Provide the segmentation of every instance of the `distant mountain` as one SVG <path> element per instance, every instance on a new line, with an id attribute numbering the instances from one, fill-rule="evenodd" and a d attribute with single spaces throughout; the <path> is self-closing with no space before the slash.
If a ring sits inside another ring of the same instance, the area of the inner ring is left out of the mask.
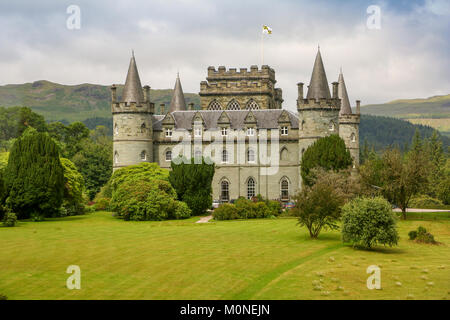
<path id="1" fill-rule="evenodd" d="M 444 134 L 450 136 L 450 93 L 449 95 L 435 96 L 424 99 L 412 99 L 396 100 L 383 104 L 366 105 L 361 107 L 361 113 L 366 114 L 391 117 L 394 117 L 407 120 L 415 124 L 421 124 L 430 126 L 436 128 Z"/>
<path id="2" fill-rule="evenodd" d="M 69 86 L 43 80 L 30 83 L 5 85 L 0 87 L 0 106 L 6 107 L 13 106 L 28 106 L 34 111 L 44 116 L 46 120 L 65 120 L 66 122 L 81 121 L 96 117 L 107 118 L 111 117 L 110 104 L 110 90 L 108 86 L 89 84 L 84 84 Z M 150 90 L 151 101 L 155 103 L 155 112 L 160 113 L 159 107 L 161 103 L 165 103 L 167 108 L 169 106 L 173 90 L 169 89 L 163 90 Z M 197 107 L 201 103 L 198 94 L 185 93 L 186 103 L 194 103 Z M 118 85 L 118 96 L 120 97 L 123 89 L 123 85 Z"/>

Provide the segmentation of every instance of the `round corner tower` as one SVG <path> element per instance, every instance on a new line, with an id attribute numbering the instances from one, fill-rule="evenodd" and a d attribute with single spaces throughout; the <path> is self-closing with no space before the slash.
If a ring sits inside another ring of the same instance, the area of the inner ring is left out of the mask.
<path id="1" fill-rule="evenodd" d="M 142 87 L 139 76 L 134 55 L 133 53 L 130 63 L 121 101 L 117 101 L 116 85 L 112 85 L 111 90 L 111 109 L 113 117 L 113 170 L 123 167 L 144 162 L 152 162 L 153 160 L 153 105 L 150 101 L 150 86 Z"/>
<path id="2" fill-rule="evenodd" d="M 333 96 L 331 97 L 326 75 L 323 64 L 321 55 L 319 50 L 316 57 L 310 83 L 308 90 L 306 100 L 303 96 L 303 83 L 298 83 L 298 91 L 297 108 L 299 116 L 299 159 L 301 159 L 306 149 L 318 139 L 333 134 L 339 134 L 339 122 L 340 100 L 338 97 L 338 82 L 333 82 Z"/>
<path id="3" fill-rule="evenodd" d="M 348 95 L 343 75 L 341 70 L 339 75 L 338 84 L 338 95 L 341 100 L 341 109 L 339 115 L 339 135 L 344 141 L 346 146 L 349 151 L 353 161 L 353 168 L 355 169 L 359 167 L 359 135 L 360 113 L 360 102 L 358 99 L 356 102 L 356 114 L 352 113 Z"/>

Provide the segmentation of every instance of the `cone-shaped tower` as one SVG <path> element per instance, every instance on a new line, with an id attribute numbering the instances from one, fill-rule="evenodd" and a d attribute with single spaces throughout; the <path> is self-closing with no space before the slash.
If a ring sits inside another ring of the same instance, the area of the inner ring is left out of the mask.
<path id="1" fill-rule="evenodd" d="M 127 103 L 134 102 L 138 103 L 144 101 L 143 91 L 136 64 L 135 58 L 133 52 L 130 62 L 126 79 L 125 85 L 123 90 L 122 101 Z"/>
<path id="2" fill-rule="evenodd" d="M 186 106 L 184 94 L 182 89 L 181 82 L 179 76 L 179 74 L 177 74 L 177 78 L 175 84 L 174 90 L 172 98 L 170 105 L 169 112 L 180 111 L 186 110 Z"/>
<path id="3" fill-rule="evenodd" d="M 111 88 L 112 99 L 111 100 L 111 108 L 113 116 L 113 170 L 142 162 L 153 162 L 153 121 L 154 105 L 150 101 L 150 87 L 146 86 L 142 89 L 136 64 L 135 58 L 133 53 L 130 63 L 121 101 L 117 101 L 116 88 L 115 84 Z"/>
<path id="4" fill-rule="evenodd" d="M 323 98 L 330 99 L 331 97 L 327 79 L 320 51 L 320 48 L 317 53 L 310 82 L 308 89 L 307 95 L 307 99 L 319 99 Z"/>
<path id="5" fill-rule="evenodd" d="M 341 104 L 340 115 L 347 114 L 352 114 L 352 112 L 346 87 L 343 75 L 341 70 L 339 75 L 338 82 L 338 96 L 340 100 L 341 98 Z"/>

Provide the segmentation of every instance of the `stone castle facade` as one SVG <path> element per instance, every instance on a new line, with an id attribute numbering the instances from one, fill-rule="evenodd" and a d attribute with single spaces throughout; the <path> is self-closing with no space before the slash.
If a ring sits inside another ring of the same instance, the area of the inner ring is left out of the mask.
<path id="1" fill-rule="evenodd" d="M 208 67 L 207 80 L 200 83 L 200 110 L 194 110 L 194 104 L 186 105 L 179 75 L 177 77 L 170 107 L 165 114 L 156 115 L 154 105 L 150 100 L 150 87 L 141 85 L 134 54 L 131 59 L 122 98 L 118 100 L 115 84 L 111 88 L 113 123 L 114 169 L 143 162 L 155 162 L 164 168 L 170 168 L 171 161 L 181 154 L 188 158 L 204 155 L 212 158 L 217 167 L 213 181 L 213 199 L 226 202 L 241 196 L 250 198 L 259 194 L 266 198 L 287 201 L 301 188 L 300 166 L 303 153 L 316 139 L 335 133 L 342 137 L 353 159 L 355 169 L 359 162 L 359 101 L 356 102 L 356 114 L 352 112 L 342 72 L 332 86 L 331 95 L 321 55 L 318 50 L 306 98 L 304 94 L 303 82 L 298 84 L 297 114 L 282 108 L 282 89 L 276 88 L 275 71 L 268 66 L 234 69 Z"/>

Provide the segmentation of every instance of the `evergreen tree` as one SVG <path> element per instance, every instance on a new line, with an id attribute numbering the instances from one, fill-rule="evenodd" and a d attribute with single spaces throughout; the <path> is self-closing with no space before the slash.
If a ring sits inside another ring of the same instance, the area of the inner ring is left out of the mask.
<path id="1" fill-rule="evenodd" d="M 346 148 L 345 143 L 338 135 L 332 135 L 318 139 L 303 153 L 301 165 L 301 174 L 304 184 L 310 186 L 312 185 L 313 178 L 310 174 L 310 171 L 314 168 L 320 167 L 326 170 L 332 170 L 337 171 L 341 169 L 345 169 L 352 165 L 352 159 L 350 153 Z"/>
<path id="2" fill-rule="evenodd" d="M 430 174 L 429 175 L 429 187 L 427 193 L 430 196 L 436 198 L 439 194 L 439 189 L 441 182 L 445 176 L 444 171 L 445 160 L 446 161 L 442 147 L 442 143 L 435 131 L 432 136 L 426 141 L 425 150 L 426 153 L 429 157 Z"/>
<path id="3" fill-rule="evenodd" d="M 215 170 L 214 164 L 207 164 L 202 156 L 201 160 L 192 158 L 190 162 L 186 161 L 172 161 L 171 166 L 172 169 L 169 175 L 169 181 L 176 191 L 179 200 L 185 202 L 192 211 L 192 215 L 201 215 L 205 213 L 207 209 L 211 207 L 212 203 L 212 181 Z"/>
<path id="4" fill-rule="evenodd" d="M 31 216 L 48 217 L 53 215 L 58 212 L 62 202 L 64 189 L 64 179 L 63 168 L 60 161 L 58 149 L 56 145 L 47 133 L 38 133 L 34 128 L 28 128 L 16 141 L 13 145 L 5 172 L 5 181 L 8 194 L 7 205 L 17 214 L 19 218 L 27 218 Z"/>

